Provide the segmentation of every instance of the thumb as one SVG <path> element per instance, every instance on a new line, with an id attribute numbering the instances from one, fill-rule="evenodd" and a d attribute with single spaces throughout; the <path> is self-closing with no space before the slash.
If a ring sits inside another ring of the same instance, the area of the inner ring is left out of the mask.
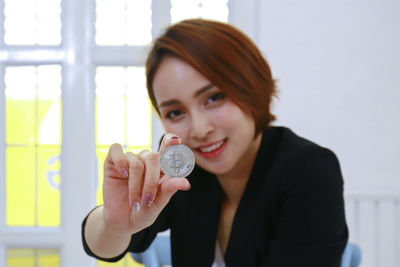
<path id="1" fill-rule="evenodd" d="M 166 133 L 168 134 L 165 134 L 162 140 L 160 145 L 159 154 L 163 154 L 162 153 L 166 148 L 167 147 L 171 145 L 181 144 L 182 142 L 182 141 L 179 136 L 176 135 L 171 133 Z"/>

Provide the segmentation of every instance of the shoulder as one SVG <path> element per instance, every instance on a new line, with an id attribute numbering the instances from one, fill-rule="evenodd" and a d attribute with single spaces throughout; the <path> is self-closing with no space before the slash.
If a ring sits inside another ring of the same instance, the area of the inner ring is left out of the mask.
<path id="1" fill-rule="evenodd" d="M 342 180 L 339 160 L 333 151 L 325 147 L 319 145 L 314 142 L 300 136 L 299 136 L 289 129 L 282 127 L 274 127 L 273 130 L 276 131 L 279 136 L 279 142 L 274 166 L 278 171 L 283 182 L 289 183 L 308 182 L 319 184 L 321 183 L 328 184 L 332 183 L 340 185 L 342 184 Z"/>
<path id="2" fill-rule="evenodd" d="M 282 127 L 274 127 L 272 128 L 279 136 L 280 142 L 280 146 L 279 151 L 287 160 L 301 156 L 306 156 L 304 155 L 313 156 L 317 156 L 332 157 L 336 158 L 335 154 L 329 149 L 325 147 L 321 146 L 314 142 L 298 135 L 288 128 Z"/>

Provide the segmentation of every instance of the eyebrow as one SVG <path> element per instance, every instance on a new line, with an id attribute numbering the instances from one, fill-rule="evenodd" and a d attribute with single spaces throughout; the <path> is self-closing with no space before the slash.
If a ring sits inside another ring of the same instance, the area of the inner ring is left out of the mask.
<path id="1" fill-rule="evenodd" d="M 194 98 L 196 98 L 198 97 L 207 91 L 213 88 L 215 86 L 211 83 L 204 86 L 197 90 L 194 94 Z M 159 105 L 158 106 L 159 108 L 164 107 L 165 107 L 178 104 L 180 103 L 180 101 L 173 99 L 172 100 L 168 100 L 163 102 Z"/>

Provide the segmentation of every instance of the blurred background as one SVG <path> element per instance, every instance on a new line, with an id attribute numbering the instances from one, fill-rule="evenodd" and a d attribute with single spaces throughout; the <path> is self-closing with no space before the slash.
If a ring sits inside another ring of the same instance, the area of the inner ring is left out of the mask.
<path id="1" fill-rule="evenodd" d="M 187 18 L 202 17 L 228 22 L 240 28 L 252 38 L 264 53 L 278 82 L 280 93 L 273 109 L 278 118 L 274 124 L 290 127 L 299 134 L 333 150 L 340 160 L 345 184 L 346 215 L 350 231 L 350 241 L 359 245 L 363 254 L 362 267 L 400 267 L 400 104 L 400 1 L 395 0 L 275 1 L 251 0 L 0 0 L 0 266 L 28 267 L 71 266 L 140 266 L 128 255 L 118 263 L 100 263 L 85 254 L 81 243 L 80 226 L 85 215 L 95 206 L 102 204 L 102 166 L 108 147 L 118 141 L 128 150 L 156 149 L 163 130 L 151 108 L 146 91 L 143 63 L 152 40 L 169 24 Z"/>

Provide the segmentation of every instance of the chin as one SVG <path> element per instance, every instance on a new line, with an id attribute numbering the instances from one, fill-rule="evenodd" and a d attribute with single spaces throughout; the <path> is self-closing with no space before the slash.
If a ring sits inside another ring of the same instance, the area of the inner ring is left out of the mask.
<path id="1" fill-rule="evenodd" d="M 201 164 L 200 166 L 207 171 L 216 175 L 223 175 L 230 172 L 231 169 L 232 171 L 232 167 L 228 165 L 216 164 L 205 164 L 202 166 Z"/>

